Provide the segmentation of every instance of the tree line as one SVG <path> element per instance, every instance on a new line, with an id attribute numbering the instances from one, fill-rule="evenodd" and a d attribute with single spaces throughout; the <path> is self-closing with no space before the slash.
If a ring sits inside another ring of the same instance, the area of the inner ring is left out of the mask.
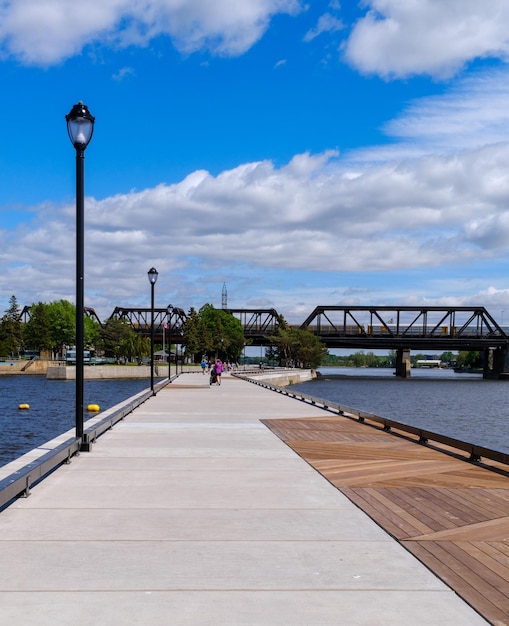
<path id="1" fill-rule="evenodd" d="M 76 306 L 64 299 L 47 303 L 40 302 L 31 304 L 29 319 L 25 324 L 21 318 L 21 310 L 14 294 L 10 299 L 8 308 L 0 319 L 0 356 L 18 357 L 27 350 L 50 354 L 52 358 L 64 358 L 66 348 L 74 346 L 76 334 Z M 197 311 L 191 307 L 187 316 L 185 331 L 185 354 L 188 361 L 198 364 L 203 357 L 235 363 L 239 362 L 246 343 L 241 322 L 231 314 L 210 304 L 206 304 Z M 84 349 L 93 349 L 119 361 L 139 361 L 150 355 L 150 340 L 133 330 L 128 321 L 122 318 L 109 318 L 102 326 L 97 320 L 84 316 Z M 321 340 L 310 332 L 291 328 L 281 315 L 278 321 L 279 328 L 275 334 L 268 339 L 270 346 L 268 352 L 272 361 L 280 365 L 313 368 L 319 367 L 328 352 Z M 156 345 L 155 350 L 164 348 Z"/>
<path id="2" fill-rule="evenodd" d="M 210 304 L 206 304 L 197 311 L 192 307 L 187 317 L 185 330 L 186 340 L 186 355 L 192 358 L 193 362 L 200 362 L 203 357 L 210 359 L 219 358 L 225 362 L 239 363 L 245 345 L 249 345 L 244 336 L 244 332 L 241 322 L 227 311 L 216 309 Z M 278 317 L 278 329 L 273 335 L 268 337 L 269 346 L 266 351 L 266 357 L 270 362 L 282 366 L 289 366 L 307 368 L 316 368 L 321 364 L 327 353 L 327 349 L 321 339 L 308 331 L 292 328 L 286 321 L 282 315 Z"/>
<path id="3" fill-rule="evenodd" d="M 345 367 L 378 367 L 387 368 L 394 367 L 396 362 L 396 351 L 392 350 L 384 355 L 377 355 L 372 352 L 359 351 L 353 354 L 347 355 L 341 355 L 327 354 L 321 365 Z M 483 354 L 478 351 L 460 351 L 456 354 L 450 351 L 446 351 L 436 356 L 445 366 L 463 369 L 475 369 L 482 368 L 483 364 Z M 426 360 L 428 355 L 417 353 L 411 354 L 411 364 L 416 365 L 418 360 Z"/>
<path id="4" fill-rule="evenodd" d="M 75 329 L 76 310 L 73 304 L 63 299 L 47 303 L 39 302 L 31 305 L 29 319 L 25 324 L 21 318 L 21 310 L 14 294 L 10 299 L 8 308 L 0 319 L 0 356 L 16 357 L 28 350 L 49 354 L 53 358 L 63 358 L 67 347 L 75 345 Z M 306 330 L 292 328 L 283 317 L 279 315 L 277 332 L 268 338 L 269 345 L 266 349 L 264 361 L 275 365 L 309 368 L 315 368 L 321 365 L 361 367 L 393 367 L 396 361 L 396 351 L 391 351 L 386 355 L 376 355 L 372 352 L 360 351 L 347 356 L 330 355 L 322 340 Z M 231 314 L 210 304 L 206 304 L 197 311 L 193 308 L 189 309 L 185 329 L 185 355 L 188 362 L 199 363 L 203 357 L 236 363 L 240 361 L 246 342 L 241 322 Z M 86 349 L 93 349 L 116 361 L 139 362 L 150 356 L 150 339 L 134 331 L 126 319 L 109 318 L 102 326 L 97 320 L 84 316 L 84 344 Z M 444 351 L 439 357 L 442 362 L 451 366 L 467 368 L 482 368 L 482 352 L 460 352 L 456 354 Z M 426 358 L 421 354 L 412 354 L 412 362 Z M 163 345 L 155 345 L 156 350 L 162 349 Z"/>
<path id="5" fill-rule="evenodd" d="M 26 351 L 34 351 L 47 354 L 53 359 L 64 358 L 66 349 L 75 345 L 76 337 L 76 306 L 64 299 L 47 303 L 39 302 L 31 305 L 29 319 L 25 324 L 21 318 L 21 310 L 14 294 L 9 301 L 9 306 L 0 320 L 0 356 L 20 357 Z M 150 354 L 150 341 L 135 332 L 126 321 L 111 318 L 103 325 L 85 315 L 84 320 L 84 349 L 100 351 L 116 360 L 139 360 Z"/>

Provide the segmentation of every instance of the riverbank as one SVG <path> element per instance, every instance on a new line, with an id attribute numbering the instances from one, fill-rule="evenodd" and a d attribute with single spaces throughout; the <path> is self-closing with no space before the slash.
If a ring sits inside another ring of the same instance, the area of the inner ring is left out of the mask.
<path id="1" fill-rule="evenodd" d="M 149 379 L 151 374 L 149 365 L 134 366 L 112 365 L 97 366 L 88 366 L 84 368 L 84 376 L 85 380 L 111 379 Z M 76 366 L 53 366 L 47 368 L 46 377 L 49 380 L 76 380 Z M 166 364 L 161 366 L 154 366 L 154 376 L 157 378 L 163 378 L 168 377 L 168 366 Z"/>
<path id="2" fill-rule="evenodd" d="M 76 366 L 69 366 L 60 362 L 40 360 L 28 361 L 24 360 L 14 361 L 0 362 L 0 376 L 7 375 L 45 375 L 48 380 L 76 380 Z M 98 380 L 109 379 L 113 380 L 126 379 L 150 379 L 150 365 L 87 365 L 84 369 L 84 379 L 89 380 Z M 302 383 L 315 379 L 317 375 L 314 370 L 282 369 L 261 370 L 241 369 L 234 372 L 243 375 L 247 375 L 252 378 L 278 386 L 284 386 Z M 154 365 L 154 374 L 156 378 L 168 378 L 168 363 L 162 363 Z M 179 363 L 179 371 L 186 373 L 200 372 L 201 368 L 195 365 L 184 365 L 183 369 Z M 175 374 L 175 366 L 172 364 L 172 375 Z"/>
<path id="3" fill-rule="evenodd" d="M 236 374 L 242 376 L 279 387 L 293 385 L 311 381 L 317 377 L 317 374 L 315 370 L 307 369 L 283 369 L 279 370 L 266 370 L 244 371 L 240 370 L 236 372 Z"/>
<path id="4" fill-rule="evenodd" d="M 45 376 L 50 380 L 76 380 L 76 366 L 67 366 L 62 362 L 43 360 L 28 361 L 24 360 L 13 360 L 0 363 L 0 376 L 15 375 L 32 375 Z M 84 370 L 84 376 L 86 380 L 119 379 L 145 379 L 150 378 L 150 365 L 85 365 Z M 162 363 L 154 365 L 154 375 L 158 378 L 168 378 L 168 363 Z M 198 367 L 194 366 L 184 366 L 184 371 L 191 372 L 198 371 Z M 172 363 L 172 374 L 175 374 L 175 365 Z M 181 367 L 179 363 L 179 372 Z"/>

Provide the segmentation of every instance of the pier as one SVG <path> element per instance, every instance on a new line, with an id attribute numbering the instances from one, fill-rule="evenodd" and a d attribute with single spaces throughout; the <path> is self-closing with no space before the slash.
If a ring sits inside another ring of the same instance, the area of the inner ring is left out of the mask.
<path id="1" fill-rule="evenodd" d="M 505 543 L 509 534 L 509 479 L 503 468 L 472 463 L 453 450 L 420 444 L 391 432 L 227 375 L 220 386 L 209 387 L 207 375 L 184 374 L 149 398 L 92 444 L 90 452 L 82 452 L 31 489 L 31 496 L 18 499 L 0 513 L 0 623 L 23 625 L 95 624 L 206 625 L 357 625 L 396 626 L 508 624 L 509 620 L 509 581 Z"/>

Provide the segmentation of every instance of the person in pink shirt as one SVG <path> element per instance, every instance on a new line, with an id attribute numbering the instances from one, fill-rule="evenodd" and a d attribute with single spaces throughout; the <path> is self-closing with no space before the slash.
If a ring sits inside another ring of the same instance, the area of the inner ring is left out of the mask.
<path id="1" fill-rule="evenodd" d="M 220 359 L 218 359 L 215 364 L 215 368 L 217 377 L 217 384 L 221 386 L 221 376 L 223 368 L 223 365 Z"/>

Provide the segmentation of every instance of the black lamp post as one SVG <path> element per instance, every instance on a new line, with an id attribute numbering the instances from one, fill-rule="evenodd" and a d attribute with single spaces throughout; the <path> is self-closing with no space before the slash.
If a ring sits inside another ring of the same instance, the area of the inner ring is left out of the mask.
<path id="1" fill-rule="evenodd" d="M 86 105 L 81 101 L 75 104 L 66 118 L 69 137 L 76 151 L 76 408 L 76 438 L 83 440 L 84 404 L 84 153 L 93 135 L 95 118 L 91 115 Z"/>
<path id="2" fill-rule="evenodd" d="M 151 391 L 154 392 L 154 331 L 155 333 L 154 324 L 154 293 L 155 283 L 157 282 L 158 274 L 157 270 L 153 266 L 148 272 L 148 278 L 151 285 L 151 350 L 150 369 Z"/>
<path id="3" fill-rule="evenodd" d="M 168 362 L 168 374 L 169 382 L 171 382 L 171 330 L 172 314 L 173 308 L 171 304 L 167 306 L 168 332 L 168 340 L 169 348 L 168 353 L 169 351 Z"/>

